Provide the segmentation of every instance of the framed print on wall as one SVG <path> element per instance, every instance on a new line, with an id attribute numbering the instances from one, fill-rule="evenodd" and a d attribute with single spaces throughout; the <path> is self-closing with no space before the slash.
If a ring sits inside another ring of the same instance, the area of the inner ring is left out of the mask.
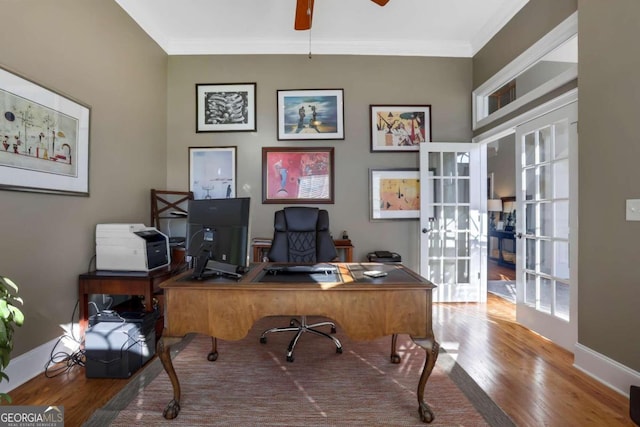
<path id="1" fill-rule="evenodd" d="M 90 108 L 76 101 L 23 78 L 7 70 L 0 68 L 0 153 L 0 189 L 82 196 L 89 196 L 89 160 Z"/>
<path id="2" fill-rule="evenodd" d="M 418 169 L 370 169 L 370 189 L 371 211 L 371 219 L 418 219 L 420 216 L 420 178 Z"/>
<path id="3" fill-rule="evenodd" d="M 257 131 L 256 116 L 256 83 L 235 83 L 233 84 L 196 84 L 196 132 L 226 132 Z"/>
<path id="4" fill-rule="evenodd" d="M 189 147 L 189 190 L 193 192 L 195 199 L 205 199 L 236 198 L 236 146 L 230 146 L 228 147 Z"/>
<path id="5" fill-rule="evenodd" d="M 419 151 L 419 143 L 424 142 L 431 142 L 431 105 L 370 105 L 370 120 L 371 148 L 372 152 L 384 151 L 391 152 Z"/>
<path id="6" fill-rule="evenodd" d="M 330 90 L 277 90 L 278 127 L 278 140 L 344 140 L 344 114 L 343 89 L 332 89 Z"/>
<path id="7" fill-rule="evenodd" d="M 263 203 L 279 203 L 294 204 L 317 203 L 334 203 L 334 147 L 325 147 L 292 148 L 286 147 L 263 147 L 262 156 Z"/>

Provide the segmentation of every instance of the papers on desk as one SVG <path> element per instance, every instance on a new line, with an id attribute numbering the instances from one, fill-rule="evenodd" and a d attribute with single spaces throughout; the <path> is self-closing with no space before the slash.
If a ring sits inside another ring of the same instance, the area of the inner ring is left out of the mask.
<path id="1" fill-rule="evenodd" d="M 368 270 L 363 272 L 364 275 L 369 277 L 376 278 L 387 276 L 388 273 L 384 271 L 378 270 Z"/>

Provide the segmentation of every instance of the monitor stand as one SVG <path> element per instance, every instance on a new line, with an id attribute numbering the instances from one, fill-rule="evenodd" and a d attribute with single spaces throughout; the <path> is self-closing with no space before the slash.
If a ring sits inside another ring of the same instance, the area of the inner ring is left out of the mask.
<path id="1" fill-rule="evenodd" d="M 196 263 L 192 277 L 194 280 L 201 280 L 212 277 L 224 276 L 233 278 L 237 280 L 241 278 L 243 275 L 237 272 L 238 269 L 236 265 L 222 263 L 214 260 L 213 253 L 209 245 L 205 245 L 200 251 L 196 259 Z"/>

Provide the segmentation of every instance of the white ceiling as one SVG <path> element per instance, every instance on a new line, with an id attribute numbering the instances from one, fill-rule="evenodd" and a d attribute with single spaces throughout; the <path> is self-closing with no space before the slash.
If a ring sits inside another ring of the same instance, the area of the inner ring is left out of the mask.
<path id="1" fill-rule="evenodd" d="M 296 0 L 115 0 L 169 55 L 194 54 L 319 54 L 345 54 L 471 57 L 480 50 L 529 0 L 390 0 L 386 6 L 381 7 L 369 0 L 315 0 L 312 31 L 297 31 L 293 30 Z"/>

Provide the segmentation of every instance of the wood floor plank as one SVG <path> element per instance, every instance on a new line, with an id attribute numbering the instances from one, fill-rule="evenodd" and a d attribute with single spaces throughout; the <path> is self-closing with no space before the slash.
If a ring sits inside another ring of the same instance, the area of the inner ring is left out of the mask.
<path id="1" fill-rule="evenodd" d="M 503 410 L 520 426 L 613 426 L 631 427 L 635 425 L 629 418 L 628 399 L 573 367 L 573 354 L 515 323 L 515 305 L 489 293 L 487 304 L 464 303 L 434 304 L 434 331 L 440 343 Z M 65 405 L 65 426 L 80 426 L 97 409 L 101 407 L 128 382 L 123 379 L 87 379 L 82 367 L 75 367 L 68 372 L 53 378 L 40 375 L 10 392 L 14 405 Z M 513 280 L 514 271 L 494 269 L 488 280 L 498 280 L 503 277 Z"/>

